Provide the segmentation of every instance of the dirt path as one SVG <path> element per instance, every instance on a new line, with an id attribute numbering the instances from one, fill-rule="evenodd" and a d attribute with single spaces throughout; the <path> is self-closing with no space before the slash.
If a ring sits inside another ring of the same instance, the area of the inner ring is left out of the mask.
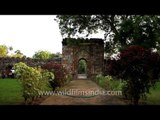
<path id="1" fill-rule="evenodd" d="M 120 98 L 123 96 L 117 95 L 112 96 L 110 95 L 98 95 L 98 93 L 103 93 L 101 92 L 105 90 L 103 89 L 97 85 L 97 84 L 90 80 L 73 80 L 67 85 L 60 90 L 61 91 L 63 91 L 68 94 L 66 95 L 54 95 L 50 96 L 43 101 L 40 105 L 126 105 L 126 103 Z"/>

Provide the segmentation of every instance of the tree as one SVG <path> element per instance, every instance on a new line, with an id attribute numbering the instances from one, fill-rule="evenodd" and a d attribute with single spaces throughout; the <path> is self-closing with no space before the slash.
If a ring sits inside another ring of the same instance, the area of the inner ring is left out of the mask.
<path id="1" fill-rule="evenodd" d="M 12 57 L 16 57 L 20 58 L 24 57 L 24 55 L 20 50 L 16 50 L 14 55 L 12 55 Z"/>
<path id="2" fill-rule="evenodd" d="M 12 45 L 11 47 L 10 45 L 9 50 L 12 51 L 13 49 Z"/>
<path id="3" fill-rule="evenodd" d="M 108 69 L 110 75 L 117 76 L 118 78 L 122 78 L 125 82 L 126 80 L 126 86 L 124 86 L 123 91 L 124 96 L 129 99 L 130 99 L 133 104 L 137 105 L 141 97 L 146 97 L 146 93 L 150 93 L 149 92 L 150 87 L 154 86 L 156 82 L 157 80 L 158 82 L 160 71 L 160 56 L 159 54 L 148 49 L 146 49 L 140 46 L 131 46 L 121 52 L 118 56 L 120 58 L 117 60 L 110 60 L 110 64 L 109 64 L 107 69 Z"/>
<path id="4" fill-rule="evenodd" d="M 35 53 L 33 56 L 34 59 L 38 59 L 45 60 L 54 58 L 54 54 L 51 53 L 47 51 L 38 50 L 40 51 L 36 52 Z"/>
<path id="5" fill-rule="evenodd" d="M 8 47 L 5 45 L 0 45 L 0 57 L 6 57 L 8 53 Z"/>
<path id="6" fill-rule="evenodd" d="M 8 54 L 9 57 L 20 58 L 26 57 L 20 50 L 16 50 L 16 51 L 13 52 L 15 53 L 11 53 L 9 56 Z M 9 47 L 9 50 L 12 51 L 14 49 L 11 47 Z"/>
<path id="7" fill-rule="evenodd" d="M 105 32 L 104 37 L 106 44 L 105 43 L 105 48 L 106 52 L 110 53 L 114 53 L 122 50 L 126 48 L 131 45 L 139 45 L 150 49 L 154 48 L 159 49 L 160 45 L 160 32 L 159 34 L 160 28 L 160 16 L 152 15 L 142 15 L 144 16 L 138 15 L 58 15 L 56 20 L 59 24 L 59 27 L 61 31 L 61 33 L 63 37 L 71 37 L 78 36 L 78 33 L 83 34 L 87 36 L 90 34 L 95 33 L 101 30 Z"/>
<path id="8" fill-rule="evenodd" d="M 54 54 L 54 58 L 55 57 L 61 58 L 62 56 L 63 55 L 59 52 L 58 52 Z"/>
<path id="9" fill-rule="evenodd" d="M 62 56 L 63 55 L 59 52 L 55 53 L 51 53 L 50 58 L 50 59 L 57 58 L 61 58 Z"/>

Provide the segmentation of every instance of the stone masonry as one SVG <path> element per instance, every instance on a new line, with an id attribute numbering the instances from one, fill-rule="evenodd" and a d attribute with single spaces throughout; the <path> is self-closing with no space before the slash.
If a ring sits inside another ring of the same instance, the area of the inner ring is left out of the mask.
<path id="1" fill-rule="evenodd" d="M 86 61 L 87 65 L 87 79 L 94 79 L 95 76 L 103 73 L 104 61 L 104 41 L 101 39 L 83 39 L 79 40 L 71 38 L 64 38 L 62 42 L 63 47 L 62 48 L 62 63 L 63 65 L 73 77 L 73 79 L 78 79 L 78 64 L 81 59 L 83 59 Z"/>

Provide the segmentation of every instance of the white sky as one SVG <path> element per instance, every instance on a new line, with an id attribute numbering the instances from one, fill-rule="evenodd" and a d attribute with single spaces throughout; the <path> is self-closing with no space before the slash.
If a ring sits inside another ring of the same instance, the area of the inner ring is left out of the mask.
<path id="1" fill-rule="evenodd" d="M 39 50 L 46 50 L 52 53 L 54 53 L 58 52 L 62 53 L 62 37 L 59 29 L 58 24 L 55 20 L 54 22 L 55 15 L 0 15 L 0 45 L 4 45 L 3 44 L 9 47 L 11 46 L 13 47 L 13 51 L 18 50 L 19 50 L 25 55 L 28 57 L 32 57 L 34 53 L 38 51 Z M 103 34 L 98 34 L 90 37 L 102 38 L 103 40 Z"/>

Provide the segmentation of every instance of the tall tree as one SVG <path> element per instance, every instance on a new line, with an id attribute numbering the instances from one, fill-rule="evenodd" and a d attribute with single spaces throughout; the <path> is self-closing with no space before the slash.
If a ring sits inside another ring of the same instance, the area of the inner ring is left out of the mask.
<path id="1" fill-rule="evenodd" d="M 54 54 L 53 54 L 48 51 L 38 50 L 40 51 L 36 52 L 35 53 L 33 56 L 34 59 L 38 59 L 45 60 L 54 58 Z"/>
<path id="2" fill-rule="evenodd" d="M 16 57 L 20 58 L 24 57 L 24 55 L 20 50 L 16 50 L 14 55 L 11 57 Z"/>
<path id="3" fill-rule="evenodd" d="M 6 57 L 8 53 L 8 47 L 5 45 L 0 45 L 0 57 Z"/>
<path id="4" fill-rule="evenodd" d="M 160 47 L 160 32 L 159 34 L 160 28 L 160 16 L 154 15 L 142 15 L 144 16 L 138 15 L 57 15 L 57 19 L 56 19 L 59 24 L 59 27 L 61 31 L 62 36 L 65 37 L 71 37 L 78 36 L 78 32 L 80 34 L 84 33 L 87 37 L 90 34 L 95 33 L 101 30 L 105 32 L 104 37 L 106 44 L 105 43 L 105 48 L 106 52 L 112 53 L 117 52 L 131 45 L 139 45 L 150 49 L 154 48 L 159 49 Z"/>

